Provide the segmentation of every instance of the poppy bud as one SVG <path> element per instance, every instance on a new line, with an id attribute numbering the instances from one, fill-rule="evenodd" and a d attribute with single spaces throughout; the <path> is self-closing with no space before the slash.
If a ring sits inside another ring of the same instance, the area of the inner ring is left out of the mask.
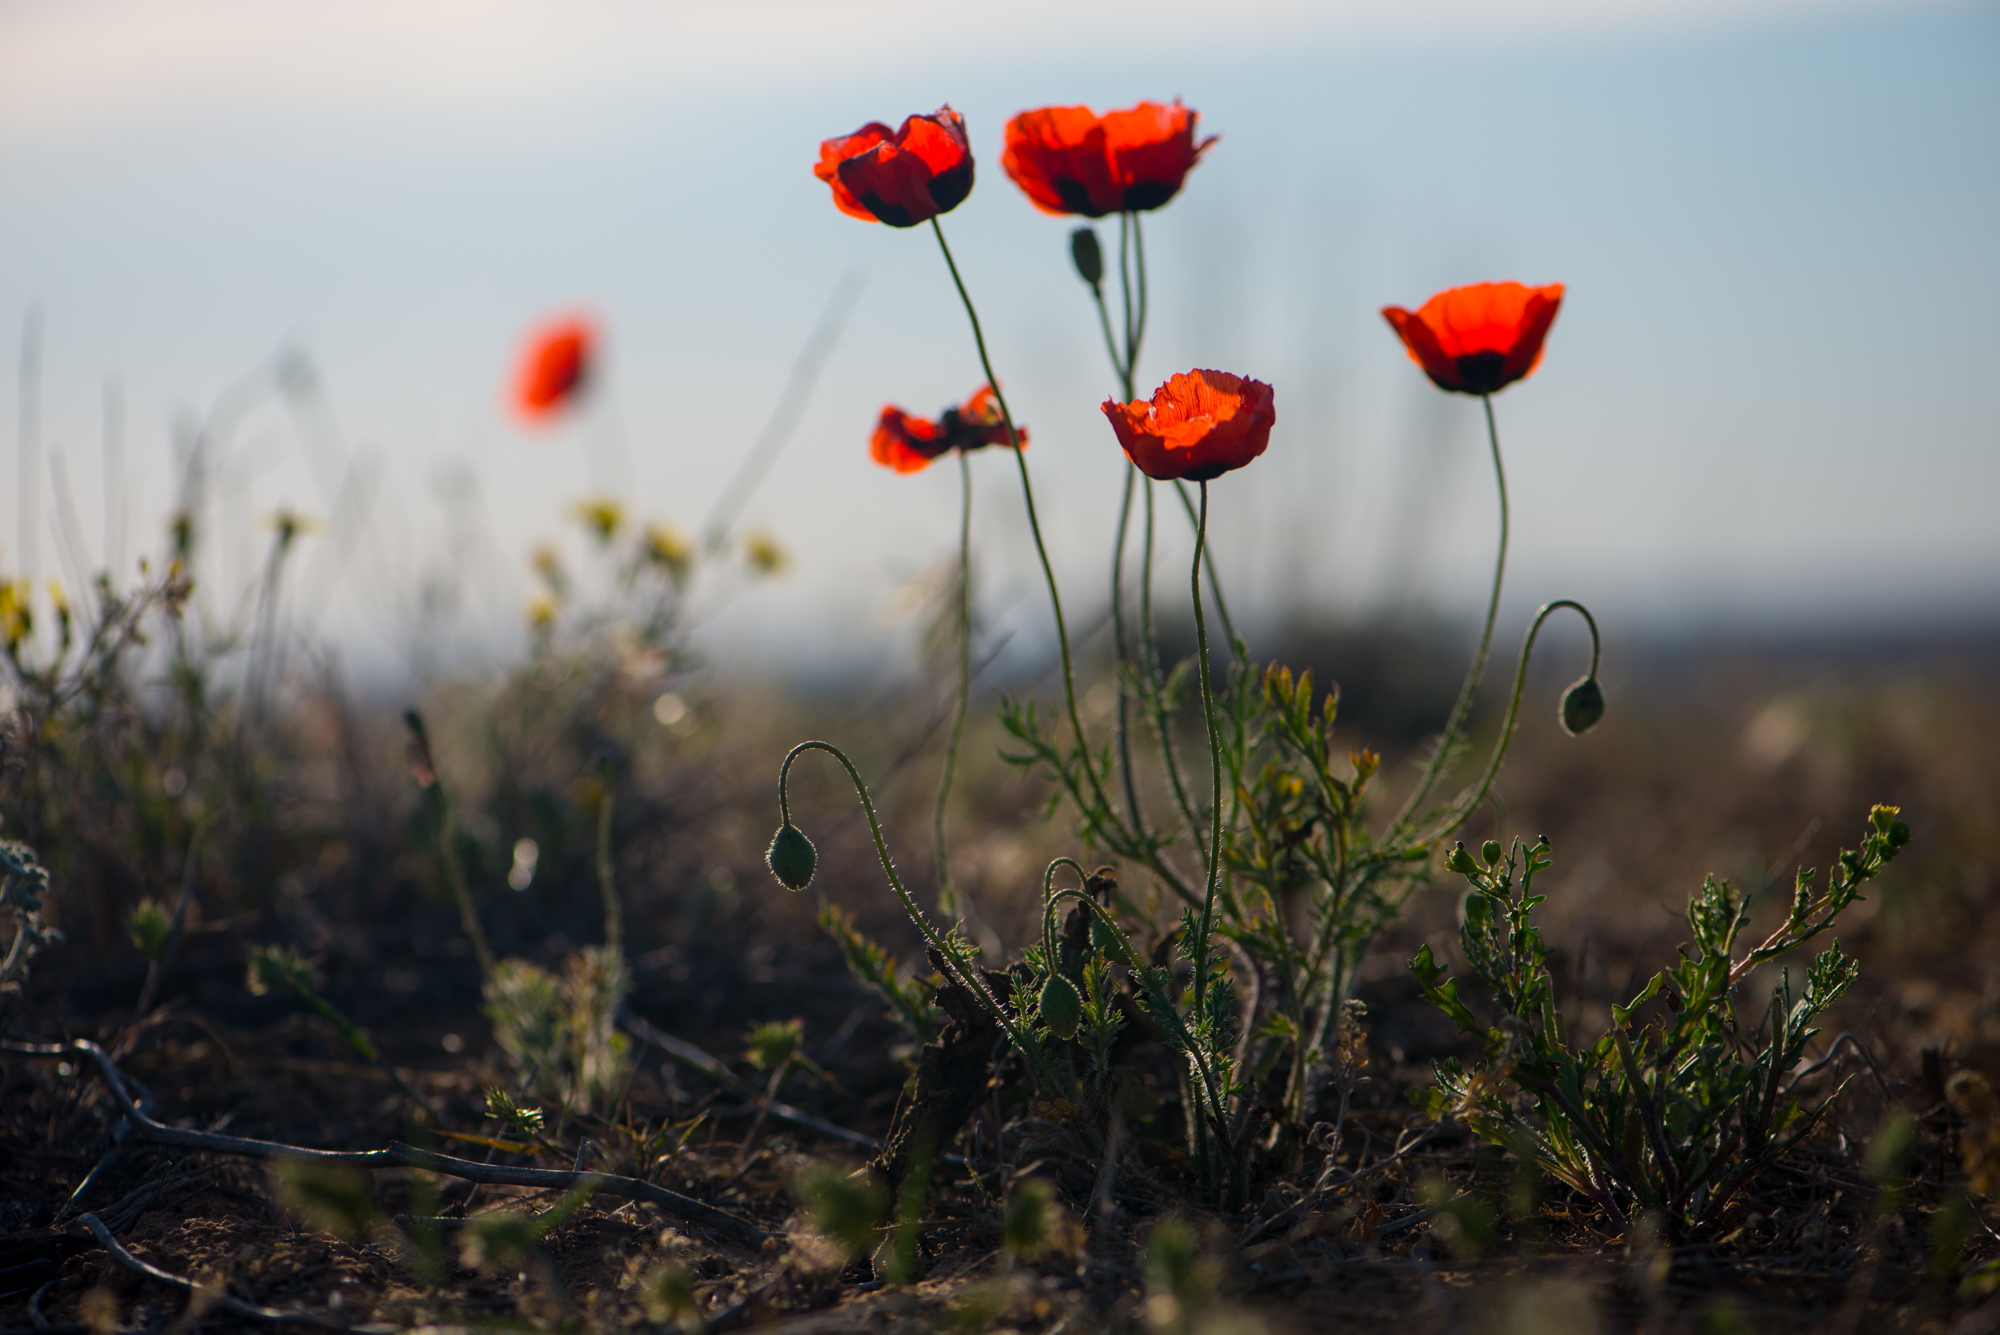
<path id="1" fill-rule="evenodd" d="M 1094 229 L 1085 225 L 1074 230 L 1069 238 L 1073 262 L 1078 273 L 1085 282 L 1095 288 L 1101 286 L 1104 270 L 1102 251 Z"/>
<path id="2" fill-rule="evenodd" d="M 1572 735 L 1579 735 L 1597 724 L 1605 713 L 1605 702 L 1602 690 L 1594 676 L 1587 676 L 1571 686 L 1562 697 L 1560 712 L 1562 727 Z"/>
<path id="3" fill-rule="evenodd" d="M 1038 1005 L 1041 1017 L 1051 1031 L 1064 1040 L 1073 1038 L 1078 1028 L 1082 1014 L 1081 1000 L 1074 985 L 1060 973 L 1051 973 L 1041 992 Z"/>
<path id="4" fill-rule="evenodd" d="M 1490 866 L 1498 863 L 1503 850 L 1501 844 L 1496 840 L 1490 839 L 1484 842 L 1481 852 L 1484 861 Z"/>
<path id="5" fill-rule="evenodd" d="M 816 867 L 816 853 L 810 840 L 795 826 L 787 822 L 775 834 L 766 855 L 766 862 L 777 879 L 789 889 L 796 891 L 804 890 L 812 880 Z"/>

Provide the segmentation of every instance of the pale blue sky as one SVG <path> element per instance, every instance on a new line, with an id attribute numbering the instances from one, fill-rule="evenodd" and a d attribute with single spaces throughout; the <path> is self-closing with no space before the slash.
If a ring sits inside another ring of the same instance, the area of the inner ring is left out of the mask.
<path id="1" fill-rule="evenodd" d="M 1991 390 L 2000 374 L 2000 10 L 1991 5 L 1706 5 L 1464 4 L 1235 5 L 1221 34 L 1191 5 L 969 7 L 944 18 L 897 0 L 850 6 L 412 5 L 0 0 L 0 342 L 11 364 L 24 311 L 44 311 L 44 442 L 63 447 L 89 541 L 101 543 L 101 399 L 108 373 L 123 380 L 134 491 L 130 551 L 154 545 L 173 491 L 169 425 L 288 339 L 313 355 L 351 450 L 381 470 L 373 528 L 322 618 L 362 662 L 395 663 L 425 626 L 412 610 L 418 578 L 462 537 L 477 569 L 459 643 L 505 642 L 529 587 L 523 558 L 598 481 L 618 483 L 639 511 L 696 525 L 761 423 L 839 275 L 860 265 L 869 282 L 784 462 L 749 510 L 799 561 L 785 583 L 734 601 L 712 626 L 720 651 L 865 655 L 882 642 L 890 590 L 947 550 L 955 525 L 955 469 L 899 478 L 866 463 L 866 433 L 884 400 L 928 413 L 979 382 L 969 337 L 928 234 L 866 225 L 837 214 L 809 170 L 819 138 L 950 101 L 966 115 L 981 173 L 972 198 L 946 221 L 1021 419 L 1065 583 L 1085 609 L 1101 584 L 1120 458 L 1096 406 L 1111 386 L 1084 291 L 1066 266 L 1063 221 L 1034 212 L 997 166 L 1001 123 L 1028 105 L 1183 96 L 1224 139 L 1150 228 L 1156 317 L 1141 379 L 1208 364 L 1273 382 L 1280 421 L 1267 457 L 1216 485 L 1216 541 L 1239 602 L 1361 610 L 1412 599 L 1456 609 L 1475 600 L 1494 525 L 1473 403 L 1431 391 L 1375 313 L 1451 284 L 1495 277 L 1570 285 L 1542 371 L 1497 401 L 1516 497 L 1515 601 L 1585 595 L 1611 627 L 2000 620 L 2000 437 Z M 518 336 L 541 313 L 583 304 L 610 330 L 608 394 L 578 431 L 530 437 L 507 422 L 499 398 Z M 231 588 L 264 540 L 249 521 L 281 504 L 325 514 L 330 503 L 282 413 L 264 412 L 238 441 L 230 514 L 243 531 L 208 579 Z M 985 598 L 1032 634 L 1043 622 L 1006 460 L 977 467 Z M 17 567 L 13 376 L 0 380 L 0 566 Z M 456 536 L 438 495 L 472 481 L 476 531 Z"/>

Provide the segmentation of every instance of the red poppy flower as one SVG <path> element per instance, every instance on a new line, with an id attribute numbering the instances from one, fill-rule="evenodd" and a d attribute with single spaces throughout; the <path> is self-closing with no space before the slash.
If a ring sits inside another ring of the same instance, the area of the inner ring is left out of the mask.
<path id="1" fill-rule="evenodd" d="M 1219 371 L 1198 369 L 1175 375 L 1157 389 L 1151 401 L 1120 403 L 1108 399 L 1102 406 L 1130 460 L 1150 477 L 1161 480 L 1180 478 L 1204 482 L 1248 463 L 1265 451 L 1275 416 L 1272 386 L 1262 382 Z"/>
<path id="2" fill-rule="evenodd" d="M 1178 193 L 1189 170 L 1216 138 L 1195 142 L 1197 114 L 1176 102 L 1169 106 L 1149 101 L 1099 116 L 1083 106 L 1047 107 L 1020 113 L 1006 125 L 1002 167 L 1038 207 L 1049 213 L 1101 217 L 1111 212 L 1157 209 Z"/>
<path id="3" fill-rule="evenodd" d="M 1006 425 L 990 385 L 975 392 L 963 405 L 944 410 L 937 421 L 912 416 L 893 405 L 884 406 L 870 444 L 873 460 L 900 473 L 918 472 L 951 449 L 966 450 L 1007 443 Z M 1027 430 L 1017 426 L 1016 433 L 1022 448 L 1028 444 Z"/>
<path id="4" fill-rule="evenodd" d="M 1385 307 L 1382 313 L 1402 339 L 1410 355 L 1441 389 L 1486 396 L 1532 373 L 1541 359 L 1544 343 L 1565 291 L 1561 284 L 1532 288 L 1511 281 L 1460 286 L 1435 295 L 1414 313 L 1399 307 Z"/>
<path id="5" fill-rule="evenodd" d="M 570 317 L 551 322 L 530 337 L 517 372 L 514 404 L 517 414 L 528 423 L 541 422 L 582 393 L 589 381 L 596 342 L 595 330 L 582 318 Z"/>
<path id="6" fill-rule="evenodd" d="M 897 132 L 876 121 L 849 135 L 823 141 L 815 175 L 830 184 L 837 207 L 854 217 L 910 228 L 957 207 L 972 189 L 974 168 L 962 117 L 947 105 L 932 114 L 909 116 Z"/>

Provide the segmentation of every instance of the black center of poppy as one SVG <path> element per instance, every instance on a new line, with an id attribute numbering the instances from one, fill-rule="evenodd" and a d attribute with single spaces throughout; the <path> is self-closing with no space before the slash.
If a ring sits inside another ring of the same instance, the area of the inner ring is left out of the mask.
<path id="1" fill-rule="evenodd" d="M 1476 394 L 1488 394 L 1505 384 L 1506 355 L 1499 352 L 1486 351 L 1458 356 L 1454 361 L 1465 392 Z"/>
<path id="2" fill-rule="evenodd" d="M 1123 193 L 1122 208 L 1127 211 L 1146 211 L 1159 208 L 1176 195 L 1181 185 L 1181 180 L 1140 181 L 1127 187 Z"/>
<path id="3" fill-rule="evenodd" d="M 961 164 L 936 175 L 930 181 L 928 187 L 929 194 L 939 213 L 949 212 L 962 202 L 969 194 L 973 184 L 974 166 L 971 158 L 967 157 Z"/>
<path id="4" fill-rule="evenodd" d="M 1067 177 L 1055 177 L 1052 183 L 1063 209 L 1067 212 L 1093 218 L 1102 217 L 1106 211 L 1092 203 L 1087 186 L 1083 182 Z"/>
<path id="5" fill-rule="evenodd" d="M 917 225 L 920 220 L 914 217 L 904 206 L 886 201 L 873 192 L 864 192 L 858 196 L 862 205 L 880 221 L 890 226 L 907 228 Z"/>

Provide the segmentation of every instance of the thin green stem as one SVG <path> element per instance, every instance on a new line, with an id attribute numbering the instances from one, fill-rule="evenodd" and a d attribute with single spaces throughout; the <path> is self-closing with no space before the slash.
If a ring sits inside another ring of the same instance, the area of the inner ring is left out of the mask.
<path id="1" fill-rule="evenodd" d="M 1126 399 L 1133 398 L 1131 371 L 1123 362 L 1108 315 L 1108 310 L 1101 285 L 1092 285 L 1092 292 L 1095 306 L 1100 318 L 1100 327 L 1110 359 Z"/>
<path id="2" fill-rule="evenodd" d="M 1129 342 L 1128 367 L 1136 373 L 1136 363 L 1143 340 L 1149 313 L 1149 291 L 1140 215 L 1136 212 L 1129 212 L 1131 224 L 1138 279 L 1137 320 Z"/>
<path id="3" fill-rule="evenodd" d="M 622 911 L 615 886 L 615 867 L 612 854 L 612 838 L 614 799 L 609 768 L 607 764 L 600 772 L 600 795 L 597 832 L 596 869 L 604 913 L 606 948 L 613 959 L 622 959 Z"/>
<path id="4" fill-rule="evenodd" d="M 1116 667 L 1114 684 L 1116 691 L 1116 744 L 1128 815 L 1136 835 L 1143 841 L 1149 840 L 1138 796 L 1131 751 L 1129 727 L 1130 695 L 1128 678 L 1133 660 L 1125 614 L 1123 594 L 1123 565 L 1138 469 L 1128 461 L 1115 537 L 1111 576 L 1112 610 Z"/>
<path id="5" fill-rule="evenodd" d="M 1200 504 L 1197 522 L 1195 555 L 1191 570 L 1191 593 L 1197 633 L 1197 671 L 1211 755 L 1212 788 L 1211 831 L 1206 888 L 1197 933 L 1195 957 L 1195 1015 L 1200 1019 L 1207 1005 L 1207 976 L 1214 908 L 1219 882 L 1222 829 L 1222 777 L 1221 742 L 1214 709 L 1206 625 L 1201 592 L 1202 565 L 1208 509 L 1208 482 L 1200 482 Z"/>
<path id="6" fill-rule="evenodd" d="M 1155 526 L 1154 486 L 1152 478 L 1144 481 L 1145 514 L 1143 527 L 1141 601 L 1141 648 L 1150 697 L 1150 713 L 1174 797 L 1192 838 L 1199 844 L 1202 828 L 1181 775 L 1172 735 L 1172 721 L 1163 702 L 1164 687 L 1152 615 L 1152 573 Z"/>
<path id="7" fill-rule="evenodd" d="M 1212 548 L 1205 552 L 1203 560 L 1219 617 L 1229 642 L 1232 658 L 1237 652 L 1237 646 L 1242 643 L 1237 636 L 1223 593 L 1223 587 L 1216 569 Z M 1196 513 L 1193 499 L 1189 496 L 1184 482 L 1176 479 L 1174 487 L 1192 524 L 1196 522 Z"/>
<path id="8" fill-rule="evenodd" d="M 1125 333 L 1123 360 L 1128 381 L 1135 369 L 1137 348 L 1136 337 L 1138 325 L 1130 260 L 1132 230 L 1135 219 L 1131 212 L 1120 212 L 1120 240 L 1119 261 Z"/>
<path id="9" fill-rule="evenodd" d="M 481 969 L 483 980 L 491 981 L 495 969 L 495 960 L 478 916 L 456 847 L 455 826 L 449 807 L 442 804 L 437 833 L 440 859 L 461 914 L 461 920 Z"/>
<path id="10" fill-rule="evenodd" d="M 934 831 L 941 912 L 956 919 L 959 915 L 951 879 L 946 837 L 946 809 L 968 711 L 970 676 L 970 567 L 971 477 L 966 452 L 958 451 L 962 498 L 959 552 L 959 574 L 957 608 L 958 634 L 957 696 L 934 813 Z"/>
<path id="11" fill-rule="evenodd" d="M 1489 792 L 1511 742 L 1524 690 L 1525 678 L 1535 641 L 1545 621 L 1558 610 L 1571 609 L 1579 613 L 1587 623 L 1592 642 L 1592 654 L 1589 675 L 1595 678 L 1601 657 L 1601 641 L 1598 627 L 1591 613 L 1579 602 L 1567 598 L 1547 603 L 1539 610 L 1526 635 L 1519 658 L 1506 713 L 1488 765 L 1478 785 L 1464 798 L 1453 804 L 1440 826 L 1418 843 L 1427 844 L 1443 838 L 1470 817 Z"/>
<path id="12" fill-rule="evenodd" d="M 1389 828 L 1391 840 L 1411 819 L 1420 815 L 1422 806 L 1441 775 L 1449 753 L 1468 715 L 1486 663 L 1501 597 L 1509 535 L 1509 506 L 1505 474 L 1490 395 L 1481 395 L 1497 485 L 1500 519 L 1498 549 L 1489 602 L 1477 650 L 1435 751 L 1419 783 Z"/>
<path id="13" fill-rule="evenodd" d="M 1040 527 L 1030 477 L 1011 412 L 992 366 L 977 313 L 936 217 L 931 218 L 933 230 L 969 320 L 983 371 L 992 389 L 1018 469 L 1031 532 L 1051 601 L 1060 653 L 1067 712 L 1076 737 L 1078 758 L 1099 809 L 1116 821 L 1115 814 L 1102 786 L 1078 709 L 1072 656 L 1056 578 Z"/>

